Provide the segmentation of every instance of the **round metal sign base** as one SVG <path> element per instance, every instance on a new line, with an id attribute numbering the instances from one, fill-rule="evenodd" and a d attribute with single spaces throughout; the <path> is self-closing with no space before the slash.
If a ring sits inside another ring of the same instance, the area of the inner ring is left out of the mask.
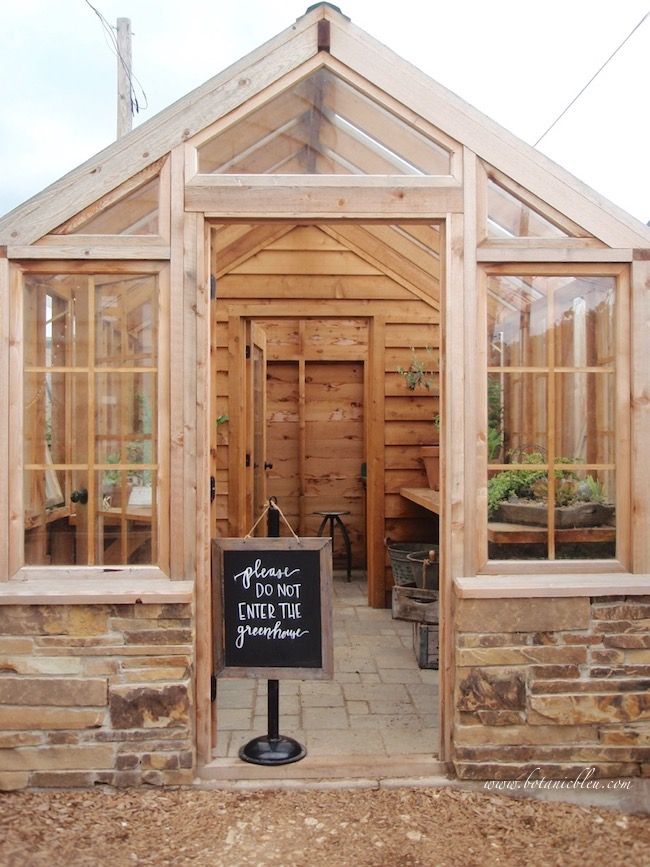
<path id="1" fill-rule="evenodd" d="M 291 737 L 281 736 L 273 739 L 266 735 L 255 738 L 239 749 L 239 757 L 244 761 L 260 765 L 275 765 L 286 764 L 298 761 L 306 756 L 306 748 Z"/>

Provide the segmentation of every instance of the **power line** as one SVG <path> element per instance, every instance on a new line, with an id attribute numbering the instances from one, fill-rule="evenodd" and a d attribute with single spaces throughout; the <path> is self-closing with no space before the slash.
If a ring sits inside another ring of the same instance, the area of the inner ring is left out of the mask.
<path id="1" fill-rule="evenodd" d="M 575 103 L 597 77 L 617 54 L 650 15 L 649 10 L 641 19 L 614 51 L 605 61 L 578 93 L 536 141 L 532 147 L 536 147 L 541 141 L 548 134 Z"/>
<path id="2" fill-rule="evenodd" d="M 139 113 L 141 107 L 138 98 L 134 82 L 138 86 L 141 93 L 143 102 L 142 109 L 148 108 L 148 100 L 142 84 L 132 72 L 121 52 L 118 43 L 115 33 L 116 28 L 112 26 L 98 9 L 88 0 L 83 0 L 87 5 L 97 16 L 101 22 L 105 37 L 112 51 L 124 70 L 128 78 L 132 113 Z"/>

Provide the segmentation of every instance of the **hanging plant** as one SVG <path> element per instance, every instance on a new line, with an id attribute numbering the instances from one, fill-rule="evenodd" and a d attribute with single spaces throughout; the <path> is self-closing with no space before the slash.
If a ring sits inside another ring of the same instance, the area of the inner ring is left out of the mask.
<path id="1" fill-rule="evenodd" d="M 436 372 L 432 369 L 425 359 L 422 359 L 416 352 L 415 348 L 411 347 L 412 356 L 409 366 L 405 368 L 401 366 L 396 369 L 396 372 L 404 378 L 408 391 L 416 391 L 419 387 L 429 391 L 435 390 L 435 381 L 434 377 Z M 428 355 L 433 355 L 433 348 L 429 346 L 425 348 Z"/>

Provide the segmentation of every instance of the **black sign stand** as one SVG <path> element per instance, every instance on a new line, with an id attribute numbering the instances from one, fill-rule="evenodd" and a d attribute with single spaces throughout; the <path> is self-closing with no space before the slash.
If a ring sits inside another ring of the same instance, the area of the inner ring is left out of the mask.
<path id="1" fill-rule="evenodd" d="M 267 680 L 267 735 L 256 737 L 239 749 L 239 757 L 244 761 L 254 764 L 272 766 L 299 761 L 306 756 L 306 748 L 295 739 L 279 734 L 279 679 Z M 274 508 L 273 499 L 271 498 L 267 515 L 267 536 L 272 537 L 280 537 L 280 515 L 278 509 Z"/>

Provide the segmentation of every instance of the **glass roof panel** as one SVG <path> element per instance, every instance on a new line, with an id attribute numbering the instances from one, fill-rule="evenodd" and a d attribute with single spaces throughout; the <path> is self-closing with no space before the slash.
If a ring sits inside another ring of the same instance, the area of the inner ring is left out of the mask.
<path id="1" fill-rule="evenodd" d="M 451 155 L 447 149 L 326 69 L 320 69 L 198 148 L 199 173 L 352 174 L 395 175 L 449 175 Z"/>
<path id="2" fill-rule="evenodd" d="M 160 177 L 156 176 L 150 180 L 116 201 L 101 207 L 101 201 L 91 206 L 69 221 L 56 229 L 52 234 L 126 235 L 157 235 L 159 230 L 159 205 Z"/>
<path id="3" fill-rule="evenodd" d="M 530 237 L 537 238 L 554 238 L 567 237 L 566 233 L 536 211 L 530 206 L 488 177 L 487 186 L 488 214 L 488 237 L 501 239 Z"/>

